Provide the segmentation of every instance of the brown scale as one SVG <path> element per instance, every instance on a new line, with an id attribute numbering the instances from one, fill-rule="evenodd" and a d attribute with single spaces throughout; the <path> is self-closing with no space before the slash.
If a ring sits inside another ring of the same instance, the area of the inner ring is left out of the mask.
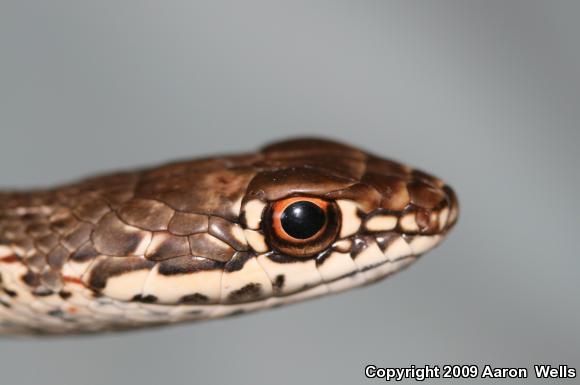
<path id="1" fill-rule="evenodd" d="M 152 240 L 145 254 L 145 257 L 150 260 L 159 261 L 176 257 L 190 255 L 190 246 L 188 238 L 183 236 L 176 236 L 168 232 L 156 232 L 153 236 Z"/>
<path id="2" fill-rule="evenodd" d="M 189 237 L 191 252 L 193 256 L 199 256 L 222 262 L 226 262 L 230 260 L 236 252 L 234 248 L 208 233 L 202 233 L 198 234 L 195 234 Z"/>
<path id="3" fill-rule="evenodd" d="M 235 227 L 240 225 L 238 225 L 220 217 L 211 216 L 209 222 L 209 234 L 221 240 L 226 243 L 232 248 L 237 251 L 249 251 L 248 245 L 242 242 L 236 237 L 234 235 Z"/>
<path id="4" fill-rule="evenodd" d="M 330 200 L 346 199 L 358 202 L 361 219 L 378 212 L 389 213 L 397 217 L 412 211 L 422 234 L 445 233 L 457 220 L 457 200 L 452 190 L 438 179 L 425 173 L 386 159 L 382 159 L 346 145 L 319 139 L 297 139 L 265 146 L 259 153 L 211 158 L 167 164 L 156 168 L 94 177 L 59 188 L 41 191 L 0 193 L 0 245 L 6 245 L 19 253 L 16 257 L 28 266 L 29 270 L 22 279 L 28 285 L 45 293 L 49 290 L 58 291 L 63 282 L 60 271 L 68 261 L 83 264 L 99 258 L 85 283 L 97 293 L 105 287 L 108 278 L 137 270 L 149 270 L 158 264 L 160 274 L 168 275 L 215 269 L 241 270 L 244 263 L 255 255 L 251 248 L 234 235 L 234 229 L 239 233 L 241 207 L 250 200 L 258 199 L 268 203 L 293 195 L 315 196 Z M 256 296 L 260 288 L 249 285 L 233 295 L 232 301 Z M 447 223 L 441 224 L 431 219 L 446 208 L 450 211 Z M 364 246 L 364 237 L 353 237 L 353 255 Z M 383 236 L 378 243 L 383 248 L 391 241 L 391 236 Z M 283 286 L 283 276 L 273 281 L 275 289 Z M 201 298 L 186 298 L 195 302 Z"/>
<path id="5" fill-rule="evenodd" d="M 173 216 L 168 225 L 168 230 L 175 235 L 179 235 L 183 236 L 207 232 L 209 228 L 209 218 L 207 215 L 184 213 L 180 212 L 176 212 Z"/>
<path id="6" fill-rule="evenodd" d="M 136 199 L 132 199 L 119 208 L 118 215 L 121 220 L 130 225 L 144 230 L 153 231 L 160 231 L 167 230 L 169 222 L 175 213 L 173 209 L 161 202 L 153 200 Z"/>

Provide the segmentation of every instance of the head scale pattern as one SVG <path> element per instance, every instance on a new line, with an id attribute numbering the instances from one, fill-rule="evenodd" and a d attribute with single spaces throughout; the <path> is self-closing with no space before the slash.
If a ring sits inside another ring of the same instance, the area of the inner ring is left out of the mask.
<path id="1" fill-rule="evenodd" d="M 452 189 L 437 178 L 393 161 L 380 158 L 344 144 L 318 139 L 297 139 L 268 145 L 256 154 L 219 157 L 175 163 L 151 169 L 92 178 L 76 184 L 39 192 L 0 195 L 0 210 L 4 219 L 0 223 L 0 232 L 5 240 L 0 245 L 19 261 L 17 283 L 37 296 L 60 295 L 67 306 L 71 301 L 89 297 L 106 307 L 110 304 L 123 308 L 125 303 L 136 303 L 140 310 L 164 315 L 145 323 L 214 317 L 292 302 L 376 281 L 403 268 L 440 242 L 458 219 L 458 202 Z M 119 327 L 142 322 L 128 310 Z M 173 304 L 190 313 L 172 313 Z M 65 305 L 58 309 L 66 315 Z"/>

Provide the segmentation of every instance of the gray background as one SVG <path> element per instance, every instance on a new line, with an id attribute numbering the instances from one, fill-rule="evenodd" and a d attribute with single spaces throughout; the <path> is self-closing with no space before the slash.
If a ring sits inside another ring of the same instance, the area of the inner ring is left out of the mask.
<path id="1" fill-rule="evenodd" d="M 71 1 L 0 1 L 0 178 L 2 186 L 32 186 L 61 182 L 95 172 L 205 154 L 250 150 L 270 140 L 301 134 L 331 136 L 426 169 L 444 177 L 456 188 L 463 208 L 459 225 L 446 242 L 407 271 L 377 285 L 310 302 L 237 318 L 134 333 L 51 340 L 0 340 L 0 384 L 148 384 L 251 384 L 368 383 L 362 372 L 366 363 L 388 366 L 465 363 L 531 367 L 535 363 L 567 363 L 580 369 L 579 230 L 580 65 L 578 3 L 549 1 L 394 2 L 376 1 Z M 488 380 L 464 381 L 458 383 L 495 383 Z"/>

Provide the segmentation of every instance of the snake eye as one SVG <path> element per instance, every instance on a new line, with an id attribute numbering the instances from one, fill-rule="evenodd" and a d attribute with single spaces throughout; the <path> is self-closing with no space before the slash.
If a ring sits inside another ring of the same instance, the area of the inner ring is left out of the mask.
<path id="1" fill-rule="evenodd" d="M 326 222 L 326 214 L 325 210 L 313 202 L 303 200 L 289 204 L 281 214 L 280 217 L 281 226 L 287 235 L 297 239 L 307 239 L 313 236 L 323 228 Z"/>
<path id="2" fill-rule="evenodd" d="M 335 239 L 339 230 L 339 211 L 333 202 L 311 197 L 292 197 L 273 202 L 269 207 L 265 214 L 263 231 L 270 246 L 274 251 L 296 257 L 309 257 L 326 249 Z"/>

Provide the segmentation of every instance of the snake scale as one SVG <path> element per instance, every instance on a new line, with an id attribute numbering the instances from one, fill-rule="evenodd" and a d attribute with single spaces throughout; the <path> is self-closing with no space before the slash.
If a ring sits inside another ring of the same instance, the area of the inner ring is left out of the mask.
<path id="1" fill-rule="evenodd" d="M 151 168 L 94 177 L 57 188 L 29 191 L 0 192 L 0 334 L 63 334 L 121 330 L 227 316 L 290 303 L 375 282 L 406 267 L 445 238 L 458 218 L 458 203 L 452 188 L 427 173 L 337 142 L 320 139 L 294 139 L 268 145 L 256 153 L 191 160 Z"/>

